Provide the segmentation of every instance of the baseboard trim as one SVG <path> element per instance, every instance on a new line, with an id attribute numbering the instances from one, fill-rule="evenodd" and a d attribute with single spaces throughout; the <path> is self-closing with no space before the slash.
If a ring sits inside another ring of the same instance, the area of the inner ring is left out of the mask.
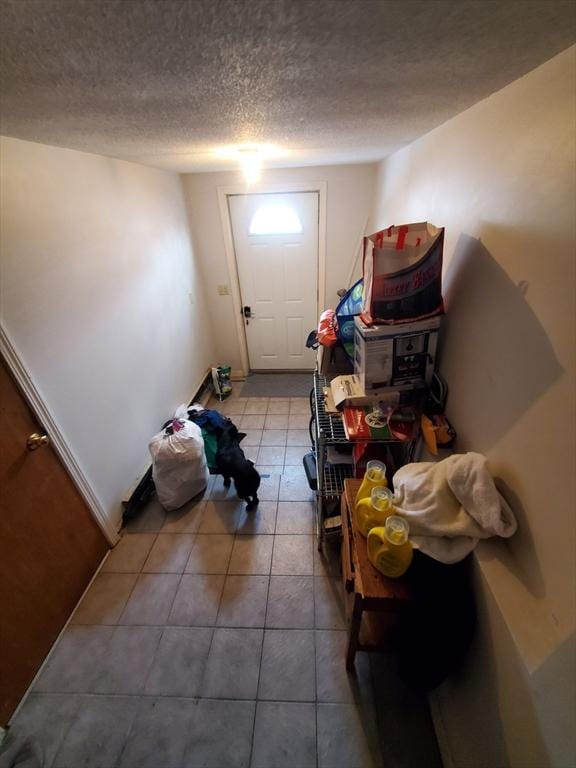
<path id="1" fill-rule="evenodd" d="M 435 691 L 431 691 L 428 695 L 429 706 L 432 720 L 444 768 L 456 768 L 451 750 L 449 741 L 442 715 L 439 694 Z"/>
<path id="2" fill-rule="evenodd" d="M 50 439 L 52 446 L 88 507 L 94 518 L 112 547 L 117 543 L 119 536 L 114 526 L 107 516 L 97 497 L 90 486 L 82 470 L 71 451 L 62 433 L 50 413 L 47 406 L 24 366 L 15 348 L 4 329 L 0 325 L 0 351 L 35 416 L 44 428 Z"/>
<path id="3" fill-rule="evenodd" d="M 193 390 L 193 394 L 189 401 L 189 405 L 195 402 L 199 402 L 201 405 L 206 406 L 212 395 L 213 389 L 213 384 L 211 368 L 207 368 L 204 374 Z"/>

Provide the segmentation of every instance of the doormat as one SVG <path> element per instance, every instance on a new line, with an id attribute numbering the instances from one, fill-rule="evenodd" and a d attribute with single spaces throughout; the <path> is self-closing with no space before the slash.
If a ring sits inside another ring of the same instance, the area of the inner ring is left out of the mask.
<path id="1" fill-rule="evenodd" d="M 313 386 L 312 372 L 308 373 L 274 373 L 250 374 L 244 382 L 240 392 L 240 397 L 308 397 Z"/>

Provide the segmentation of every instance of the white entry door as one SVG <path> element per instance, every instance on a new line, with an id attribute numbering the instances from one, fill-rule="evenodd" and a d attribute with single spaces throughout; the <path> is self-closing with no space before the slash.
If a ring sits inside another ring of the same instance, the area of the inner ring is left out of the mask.
<path id="1" fill-rule="evenodd" d="M 301 192 L 281 194 L 256 194 L 230 195 L 228 199 L 237 265 L 250 365 L 252 370 L 309 370 L 314 368 L 316 353 L 304 346 L 310 331 L 316 328 L 318 320 L 318 192 Z"/>

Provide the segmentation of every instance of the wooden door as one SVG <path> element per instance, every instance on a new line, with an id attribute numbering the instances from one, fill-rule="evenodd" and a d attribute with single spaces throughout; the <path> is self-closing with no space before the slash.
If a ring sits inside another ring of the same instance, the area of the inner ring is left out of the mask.
<path id="1" fill-rule="evenodd" d="M 228 199 L 243 308 L 250 307 L 250 316 L 244 319 L 251 370 L 313 370 L 316 360 L 316 353 L 305 346 L 309 332 L 316 328 L 318 320 L 318 192 L 231 195 Z"/>
<path id="2" fill-rule="evenodd" d="M 27 448 L 27 437 L 42 431 L 3 362 L 0 358 L 0 725 L 5 725 L 14 711 L 107 551 L 108 543 L 69 476 L 49 444 L 32 451 Z"/>

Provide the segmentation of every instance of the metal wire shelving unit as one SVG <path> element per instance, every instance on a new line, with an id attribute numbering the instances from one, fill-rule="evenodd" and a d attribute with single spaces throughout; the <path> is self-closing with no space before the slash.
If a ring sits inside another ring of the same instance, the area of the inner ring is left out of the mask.
<path id="1" fill-rule="evenodd" d="M 328 386 L 328 379 L 317 371 L 314 373 L 313 388 L 310 394 L 310 404 L 312 416 L 310 431 L 315 453 L 317 477 L 316 504 L 316 525 L 318 549 L 321 550 L 326 536 L 334 534 L 339 535 L 342 528 L 330 525 L 327 529 L 326 522 L 329 516 L 327 513 L 335 508 L 339 514 L 339 500 L 343 490 L 345 479 L 354 476 L 353 466 L 349 464 L 336 464 L 328 462 L 326 456 L 328 446 L 351 445 L 346 436 L 341 415 L 327 413 L 323 389 Z M 370 442 L 388 443 L 392 445 L 403 445 L 406 452 L 406 461 L 411 461 L 417 444 L 417 440 L 401 441 L 388 439 Z"/>
<path id="2" fill-rule="evenodd" d="M 323 485 L 323 493 L 324 497 L 336 498 L 340 496 L 343 490 L 343 485 L 344 479 L 353 477 L 353 468 L 351 464 L 332 464 L 324 462 Z"/>
<path id="3" fill-rule="evenodd" d="M 338 510 L 338 500 L 342 492 L 345 477 L 353 477 L 353 467 L 349 464 L 331 464 L 326 461 L 326 450 L 329 445 L 349 444 L 345 434 L 341 416 L 337 414 L 333 415 L 326 412 L 323 388 L 328 385 L 328 379 L 323 375 L 315 371 L 313 388 L 310 398 L 312 416 L 311 429 L 311 436 L 313 441 L 316 461 L 317 479 L 316 502 L 316 525 L 318 549 L 321 550 L 326 534 L 326 528 L 327 512 L 330 508 Z M 339 534 L 340 526 L 331 528 L 331 534 Z"/>

